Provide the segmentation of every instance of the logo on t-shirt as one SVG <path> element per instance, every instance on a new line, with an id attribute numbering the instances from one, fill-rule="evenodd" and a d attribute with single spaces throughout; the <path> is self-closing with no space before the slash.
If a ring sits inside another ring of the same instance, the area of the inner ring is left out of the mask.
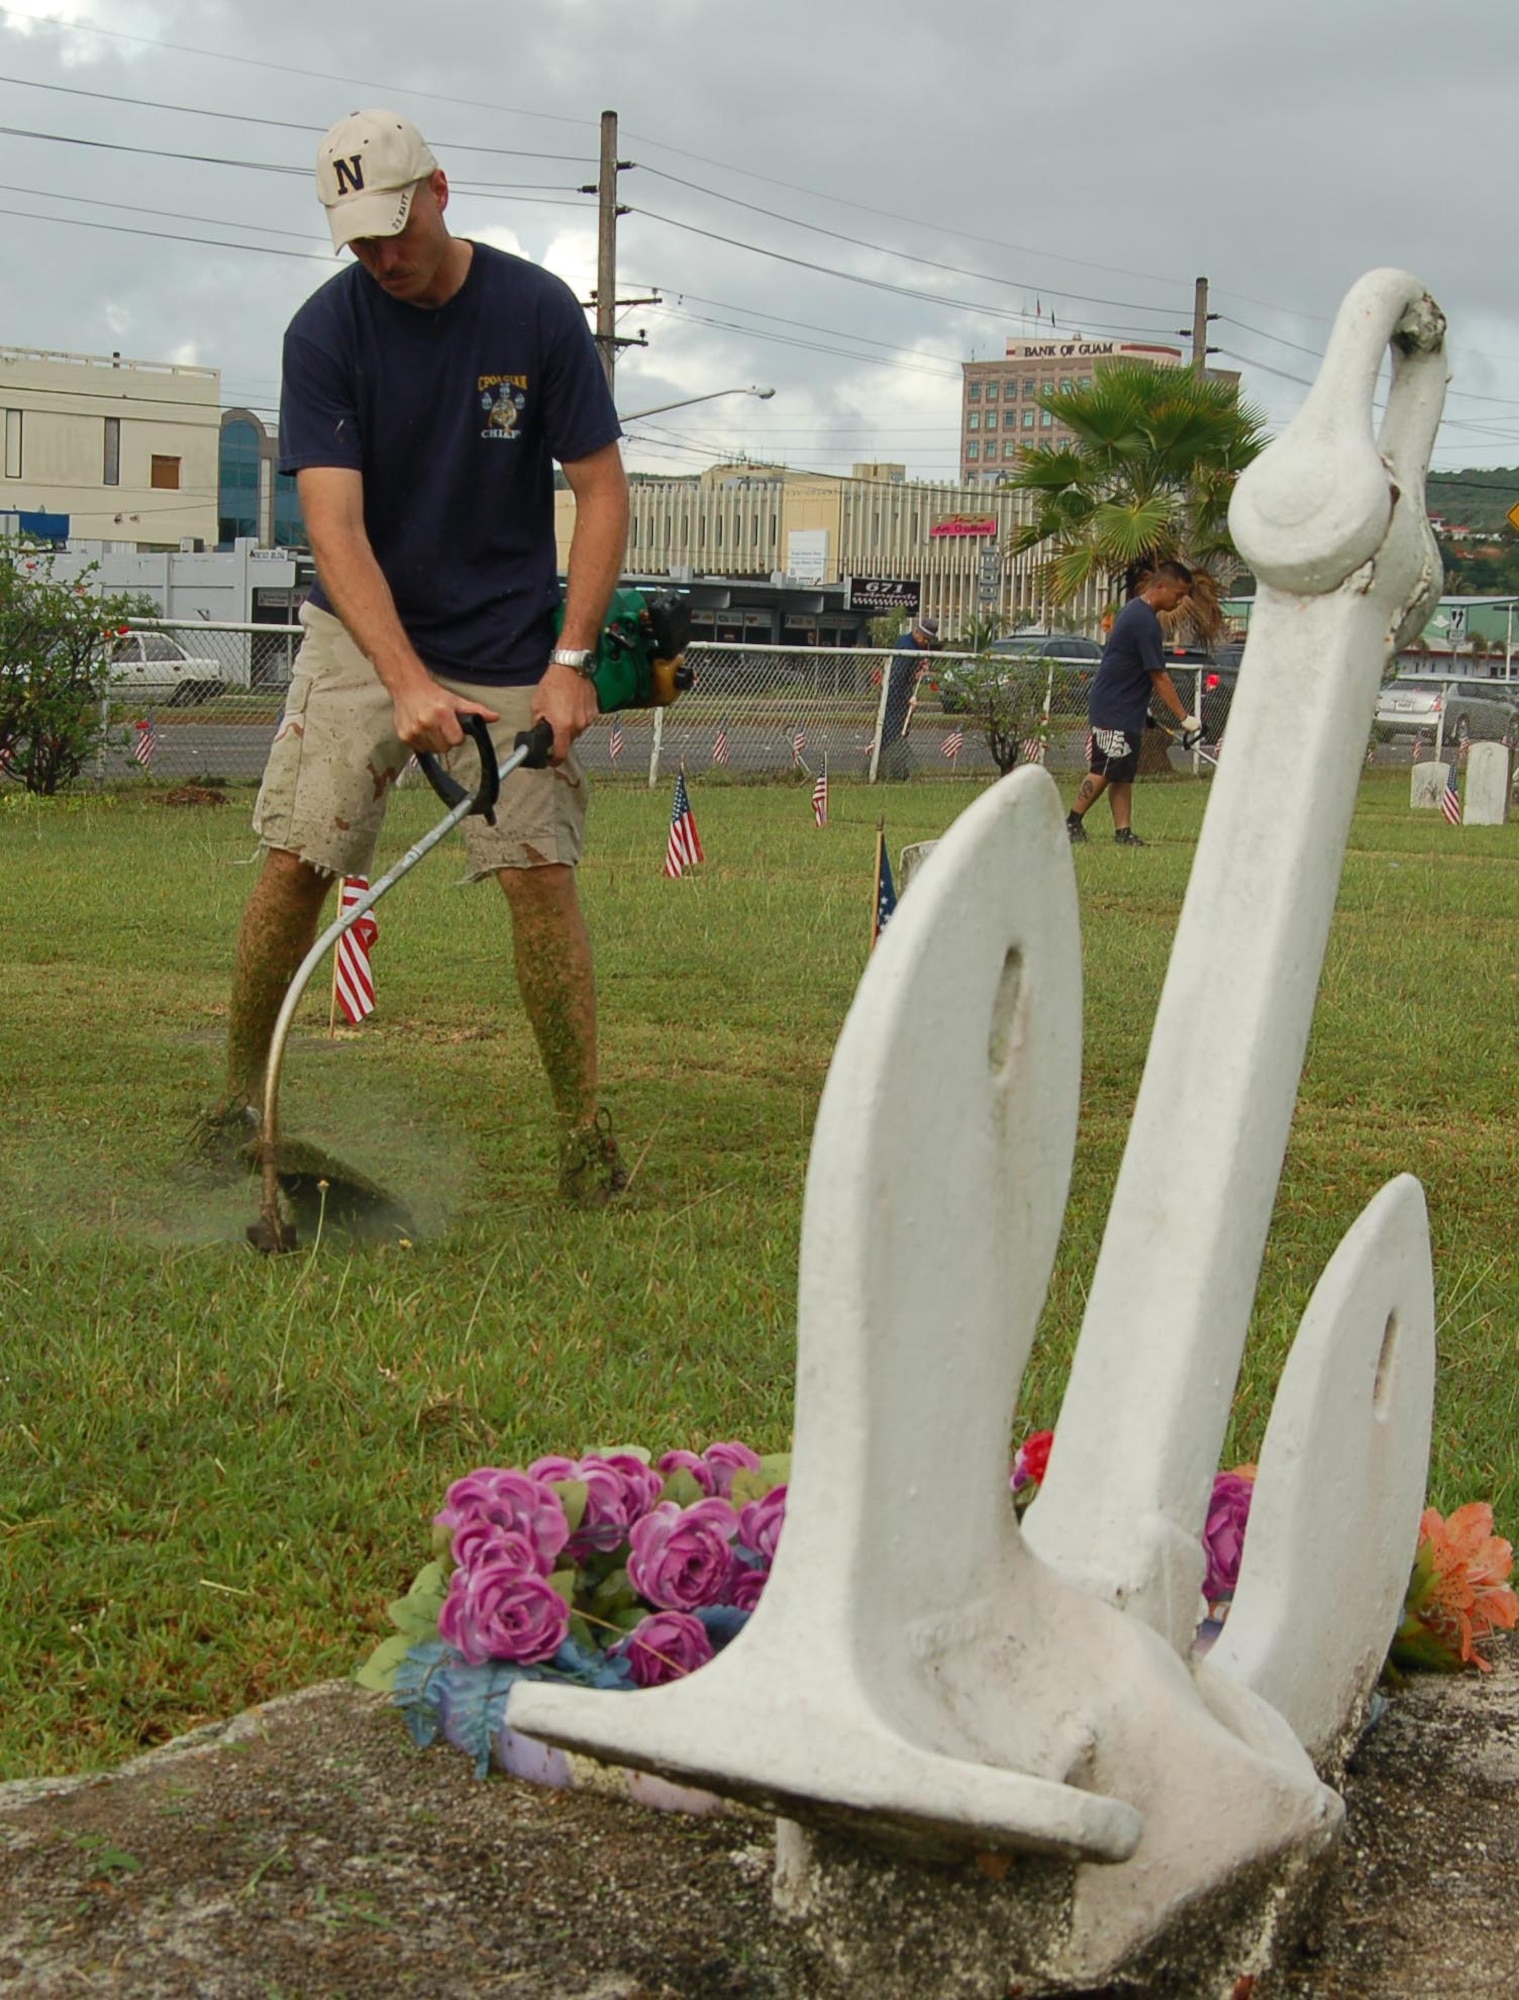
<path id="1" fill-rule="evenodd" d="M 486 423 L 480 434 L 485 439 L 514 439 L 518 436 L 526 404 L 527 375 L 481 375 L 478 379 L 478 397 Z"/>

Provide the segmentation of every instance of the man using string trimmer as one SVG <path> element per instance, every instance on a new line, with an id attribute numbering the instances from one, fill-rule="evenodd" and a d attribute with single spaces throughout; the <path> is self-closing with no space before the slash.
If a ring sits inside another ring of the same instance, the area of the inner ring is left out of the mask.
<path id="1" fill-rule="evenodd" d="M 207 1149 L 237 1155 L 259 1134 L 258 1098 L 275 1019 L 336 878 L 367 873 L 391 787 L 413 752 L 448 755 L 463 742 L 465 718 L 482 717 L 503 760 L 519 732 L 545 721 L 554 738 L 549 766 L 514 772 L 493 815 L 465 821 L 471 878 L 497 875 L 511 911 L 517 980 L 562 1125 L 559 1191 L 576 1205 L 601 1206 L 627 1186 L 627 1176 L 598 1087 L 595 989 L 590 946 L 574 883 L 586 818 L 586 779 L 572 746 L 598 712 L 595 677 L 604 615 L 623 563 L 628 507 L 616 412 L 581 309 L 564 283 L 530 263 L 448 231 L 448 181 L 416 128 L 393 112 L 368 110 L 339 121 L 318 147 L 317 184 L 336 250 L 351 247 L 355 260 L 303 305 L 286 331 L 279 466 L 294 474 L 320 581 L 301 617 L 306 634 L 254 815 L 266 858 L 241 920 L 232 997 L 226 1099 L 200 1121 Z M 561 630 L 553 513 L 553 461 L 558 460 L 576 497 L 576 520 Z"/>
<path id="2" fill-rule="evenodd" d="M 1166 668 L 1159 614 L 1174 611 L 1192 589 L 1192 572 L 1177 561 L 1160 563 L 1114 621 L 1089 698 L 1091 736 L 1090 767 L 1067 817 L 1067 831 L 1073 844 L 1087 840 L 1083 817 L 1106 789 L 1109 795 L 1116 844 L 1133 847 L 1145 845 L 1131 829 L 1132 797 L 1145 721 L 1153 694 L 1178 718 L 1184 746 L 1190 749 L 1200 740 L 1202 725 L 1199 717 L 1187 713 Z"/>

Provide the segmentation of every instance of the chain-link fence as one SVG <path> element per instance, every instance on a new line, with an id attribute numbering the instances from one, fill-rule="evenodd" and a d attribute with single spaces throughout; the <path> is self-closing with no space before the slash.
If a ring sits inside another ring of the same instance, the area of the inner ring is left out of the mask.
<path id="1" fill-rule="evenodd" d="M 1034 657 L 841 648 L 745 646 L 701 642 L 688 650 L 696 684 L 668 710 L 630 711 L 598 719 L 578 745 L 581 758 L 598 778 L 654 784 L 684 763 L 689 772 L 735 783 L 816 774 L 826 761 L 832 780 L 878 782 L 965 775 L 984 779 L 1014 761 L 1041 761 L 1058 772 L 1086 768 L 1088 698 L 1094 666 Z M 143 772 L 157 781 L 252 781 L 261 775 L 301 640 L 301 627 L 157 622 L 136 623 L 114 641 L 109 738 L 96 775 L 111 782 Z M 1226 729 L 1238 668 L 1206 662 L 1170 662 L 1169 670 L 1181 701 L 1204 722 L 1203 744 L 1187 754 L 1159 710 L 1140 770 L 1210 773 Z M 1394 737 L 1370 746 L 1376 762 L 1407 765 L 1414 756 L 1413 739 Z"/>

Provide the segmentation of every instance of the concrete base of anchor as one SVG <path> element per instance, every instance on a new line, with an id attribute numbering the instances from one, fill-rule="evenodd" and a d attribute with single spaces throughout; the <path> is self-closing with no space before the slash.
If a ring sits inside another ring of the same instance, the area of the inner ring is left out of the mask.
<path id="1" fill-rule="evenodd" d="M 1036 1996 L 1110 2000 L 1129 1995 L 1171 2000 L 1233 2000 L 1258 1992 L 1275 1959 L 1313 1928 L 1336 1871 L 1339 1823 L 1326 1827 L 1322 1837 L 1255 1864 L 1171 1910 L 1148 1937 L 1126 1936 L 1112 1926 L 1111 1870 L 1037 1855 L 984 1854 L 950 1865 L 887 1857 L 834 1834 L 778 1820 L 774 1903 L 806 1965 L 808 2000 L 1036 2000 Z"/>

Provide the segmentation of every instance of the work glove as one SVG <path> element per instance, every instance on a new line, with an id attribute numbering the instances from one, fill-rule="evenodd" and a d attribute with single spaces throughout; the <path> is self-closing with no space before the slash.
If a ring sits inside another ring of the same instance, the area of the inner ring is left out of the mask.
<path id="1" fill-rule="evenodd" d="M 1200 717 L 1190 714 L 1182 718 L 1180 726 L 1181 739 L 1183 748 L 1189 751 L 1195 748 L 1203 737 L 1203 725 Z"/>

